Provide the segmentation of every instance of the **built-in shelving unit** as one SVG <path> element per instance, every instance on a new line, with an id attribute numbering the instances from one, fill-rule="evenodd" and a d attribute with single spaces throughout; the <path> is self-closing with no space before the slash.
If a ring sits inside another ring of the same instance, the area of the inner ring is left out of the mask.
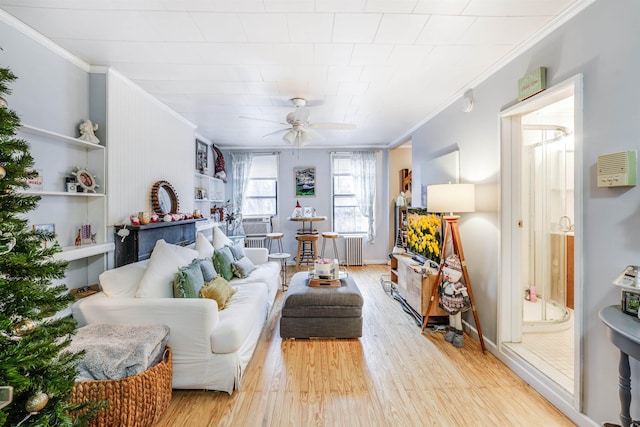
<path id="1" fill-rule="evenodd" d="M 211 218 L 210 208 L 215 204 L 223 204 L 225 200 L 224 182 L 221 180 L 205 174 L 195 173 L 194 176 L 194 206 L 207 218 Z"/>
<path id="2" fill-rule="evenodd" d="M 105 184 L 106 162 L 106 149 L 104 143 L 96 144 L 29 125 L 22 125 L 17 136 L 29 142 L 31 155 L 34 159 L 34 166 L 42 178 L 42 189 L 33 189 L 22 191 L 26 194 L 41 196 L 38 207 L 26 215 L 30 225 L 54 224 L 56 238 L 63 251 L 54 255 L 54 259 L 69 261 L 65 279 L 59 281 L 71 289 L 98 282 L 98 275 L 106 269 L 106 255 L 114 251 L 114 243 L 107 240 L 106 232 L 106 211 L 107 201 Z M 85 169 L 93 176 L 98 185 L 94 192 L 67 192 L 66 178 L 79 168 Z M 75 244 L 79 229 L 86 224 L 90 224 L 96 243 Z"/>

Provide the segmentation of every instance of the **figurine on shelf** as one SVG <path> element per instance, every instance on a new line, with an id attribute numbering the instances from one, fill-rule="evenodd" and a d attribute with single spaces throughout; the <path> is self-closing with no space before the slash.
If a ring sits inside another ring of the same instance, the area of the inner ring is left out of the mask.
<path id="1" fill-rule="evenodd" d="M 86 119 L 81 122 L 79 126 L 81 136 L 79 138 L 81 140 L 97 144 L 101 141 L 95 136 L 94 131 L 98 131 L 98 124 L 93 124 L 90 120 Z"/>
<path id="2" fill-rule="evenodd" d="M 92 233 L 91 236 L 91 242 L 92 244 L 96 244 L 97 242 L 96 238 L 97 234 L 98 233 Z"/>
<path id="3" fill-rule="evenodd" d="M 82 244 L 81 229 L 78 229 L 78 233 L 75 239 L 75 246 L 81 246 Z"/>

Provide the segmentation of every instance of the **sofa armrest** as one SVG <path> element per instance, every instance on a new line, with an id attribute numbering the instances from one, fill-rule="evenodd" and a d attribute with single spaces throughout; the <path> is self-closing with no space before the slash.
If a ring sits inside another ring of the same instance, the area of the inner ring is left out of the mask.
<path id="1" fill-rule="evenodd" d="M 78 326 L 97 323 L 110 324 L 123 324 L 142 325 L 161 324 L 166 325 L 171 329 L 168 344 L 172 346 L 173 351 L 176 356 L 187 357 L 200 357 L 211 354 L 211 343 L 210 339 L 213 331 L 219 322 L 218 307 L 215 300 L 195 298 L 118 298 L 107 297 L 102 291 L 91 296 L 76 301 L 72 307 L 73 316 L 78 322 Z"/>
<path id="2" fill-rule="evenodd" d="M 264 264 L 268 262 L 268 250 L 265 248 L 244 248 L 244 253 L 255 265 Z"/>

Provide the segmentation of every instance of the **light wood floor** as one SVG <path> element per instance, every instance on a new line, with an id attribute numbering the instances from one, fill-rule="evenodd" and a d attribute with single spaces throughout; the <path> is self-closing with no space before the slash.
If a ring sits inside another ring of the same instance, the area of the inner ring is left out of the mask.
<path id="1" fill-rule="evenodd" d="M 279 319 L 283 293 L 279 293 L 252 359 L 245 372 L 241 388 L 230 396 L 220 392 L 174 390 L 171 404 L 158 426 L 292 426 L 396 427 L 401 426 L 573 426 L 571 422 L 534 390 L 490 354 L 483 355 L 477 342 L 465 335 L 465 348 L 459 349 L 444 341 L 442 333 L 422 333 L 397 302 L 385 294 L 379 282 L 380 275 L 388 272 L 388 266 L 349 267 L 365 299 L 363 336 L 359 339 L 339 340 L 282 340 L 279 335 Z"/>

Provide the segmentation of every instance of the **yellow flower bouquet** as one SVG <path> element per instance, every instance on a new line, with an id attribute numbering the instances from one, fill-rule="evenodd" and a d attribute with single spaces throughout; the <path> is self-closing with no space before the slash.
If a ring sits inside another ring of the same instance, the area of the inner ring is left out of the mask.
<path id="1" fill-rule="evenodd" d="M 426 213 L 426 210 L 419 210 L 415 209 L 408 213 L 407 232 L 407 243 L 409 251 L 424 257 L 439 264 L 440 259 L 441 221 L 440 217 L 433 214 Z"/>

